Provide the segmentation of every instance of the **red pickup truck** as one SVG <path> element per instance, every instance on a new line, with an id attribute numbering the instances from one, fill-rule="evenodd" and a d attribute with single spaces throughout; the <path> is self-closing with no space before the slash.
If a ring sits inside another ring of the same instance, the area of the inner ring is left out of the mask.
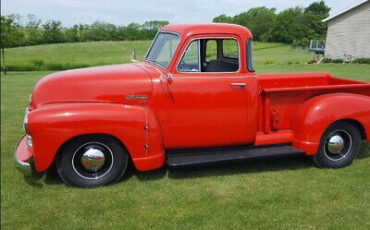
<path id="1" fill-rule="evenodd" d="M 314 164 L 320 167 L 340 168 L 351 164 L 361 146 L 361 138 L 370 141 L 370 83 L 333 77 L 327 73 L 306 73 L 257 75 L 253 67 L 252 54 L 252 33 L 243 26 L 227 24 L 195 24 L 189 25 L 169 25 L 162 28 L 156 36 L 143 62 L 137 63 L 88 68 L 54 73 L 40 80 L 36 86 L 30 99 L 24 121 L 25 135 L 18 145 L 15 153 L 16 165 L 26 175 L 47 170 L 54 162 L 60 176 L 65 183 L 72 186 L 91 187 L 104 185 L 115 182 L 121 178 L 130 162 L 139 171 L 156 169 L 166 165 L 174 167 L 288 154 L 305 154 L 312 157 Z"/>

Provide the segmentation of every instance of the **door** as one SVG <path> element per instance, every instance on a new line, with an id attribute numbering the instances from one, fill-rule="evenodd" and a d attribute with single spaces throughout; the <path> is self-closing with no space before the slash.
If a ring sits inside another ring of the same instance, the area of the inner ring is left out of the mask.
<path id="1" fill-rule="evenodd" d="M 248 101 L 247 92 L 248 88 L 246 76 L 239 72 L 239 56 L 233 59 L 227 60 L 224 53 L 220 51 L 225 43 L 220 41 L 221 39 L 214 40 L 210 39 L 206 39 L 191 41 L 184 53 L 171 80 L 167 82 L 169 99 L 167 107 L 168 115 L 168 121 L 165 128 L 164 139 L 166 148 L 186 148 L 220 146 L 244 144 L 253 142 L 254 137 L 248 129 Z"/>

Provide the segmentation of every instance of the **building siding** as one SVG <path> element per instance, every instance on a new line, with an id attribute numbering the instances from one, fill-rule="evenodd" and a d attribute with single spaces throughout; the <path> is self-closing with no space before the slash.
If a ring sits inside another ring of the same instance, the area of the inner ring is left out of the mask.
<path id="1" fill-rule="evenodd" d="M 370 1 L 343 14 L 333 19 L 328 22 L 328 30 L 326 42 L 325 52 L 325 56 L 329 58 L 343 58 L 346 56 L 352 56 L 352 58 L 370 58 Z"/>

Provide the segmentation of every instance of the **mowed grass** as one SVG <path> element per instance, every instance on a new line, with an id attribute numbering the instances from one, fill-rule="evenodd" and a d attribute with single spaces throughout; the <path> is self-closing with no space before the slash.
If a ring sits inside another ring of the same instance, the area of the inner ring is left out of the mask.
<path id="1" fill-rule="evenodd" d="M 54 44 L 33 46 L 5 49 L 6 65 L 9 71 L 61 70 L 86 67 L 91 66 L 126 63 L 130 62 L 130 57 L 134 49 L 138 60 L 142 61 L 152 41 L 133 41 L 111 42 L 96 42 L 74 43 Z M 351 65 L 343 64 L 306 65 L 306 63 L 312 59 L 316 58 L 313 54 L 301 49 L 292 49 L 289 45 L 277 43 L 254 42 L 253 46 L 254 50 L 254 61 L 256 69 L 259 73 L 284 72 L 294 72 L 325 71 L 332 72 L 341 76 L 352 76 L 353 73 L 359 73 L 359 75 L 354 75 L 354 77 L 370 80 L 370 65 L 352 64 Z M 345 68 L 337 68 L 341 65 Z"/>
<path id="2" fill-rule="evenodd" d="M 1 121 L 1 153 L 2 218 L 1 223 L 3 229 L 370 229 L 370 144 L 363 143 L 360 154 L 351 166 L 336 170 L 315 168 L 307 158 L 302 157 L 256 160 L 227 164 L 181 169 L 172 169 L 164 168 L 148 172 L 141 172 L 131 169 L 121 182 L 110 186 L 92 189 L 71 188 L 64 185 L 52 171 L 39 179 L 26 179 L 15 169 L 13 161 L 13 152 L 19 138 L 23 135 L 22 124 L 28 97 L 37 81 L 50 72 L 13 72 L 1 77 L 2 96 Z M 368 65 L 359 65 L 351 64 L 311 65 L 303 64 L 313 56 L 302 50 L 291 50 L 289 46 L 272 44 L 259 44 L 262 49 L 255 49 L 256 70 L 260 73 L 278 72 L 325 71 L 337 76 L 370 81 L 370 69 Z M 84 59 L 96 63 L 101 61 L 102 56 L 92 56 Z M 118 57 L 119 50 L 112 49 L 107 55 L 113 57 Z M 60 54 L 66 61 L 69 54 L 65 52 Z M 47 55 L 39 52 L 39 56 Z M 272 48 L 262 48 L 268 45 Z M 106 51 L 95 50 L 101 53 Z"/>
<path id="3" fill-rule="evenodd" d="M 132 41 L 112 42 L 106 41 L 104 42 L 95 42 L 73 43 L 54 44 L 31 46 L 6 49 L 5 48 L 6 66 L 9 71 L 29 71 L 52 70 L 62 70 L 92 66 L 112 64 L 126 63 L 130 62 L 131 55 L 134 49 L 138 60 L 143 60 L 146 53 L 152 41 Z M 289 47 L 279 43 L 274 43 L 254 42 L 254 50 L 261 50 L 284 46 Z"/>
<path id="4" fill-rule="evenodd" d="M 59 70 L 77 68 L 92 66 L 125 63 L 130 62 L 130 58 L 134 49 L 138 60 L 143 60 L 151 41 L 123 41 L 121 42 L 95 42 L 73 43 L 54 44 L 31 46 L 8 49 L 5 50 L 6 62 L 7 69 L 11 71 L 26 70 L 26 71 L 39 70 Z"/>

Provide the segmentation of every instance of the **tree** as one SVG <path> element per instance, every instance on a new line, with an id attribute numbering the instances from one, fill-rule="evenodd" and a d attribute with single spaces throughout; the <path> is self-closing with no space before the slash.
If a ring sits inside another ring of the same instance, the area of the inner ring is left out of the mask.
<path id="1" fill-rule="evenodd" d="M 315 2 L 311 4 L 306 8 L 305 9 L 304 13 L 309 20 L 310 21 L 307 21 L 308 25 L 312 31 L 314 31 L 315 35 L 315 39 L 324 39 L 326 35 L 327 29 L 327 24 L 321 21 L 324 19 L 328 17 L 331 8 L 327 6 L 326 6 L 324 1 L 319 1 L 321 2 Z"/>
<path id="2" fill-rule="evenodd" d="M 130 23 L 129 25 L 125 27 L 125 38 L 128 40 L 140 40 L 140 31 L 141 27 L 140 24 L 136 23 Z"/>
<path id="3" fill-rule="evenodd" d="M 36 16 L 32 14 L 28 14 L 27 17 L 28 18 L 28 22 L 26 23 L 26 27 L 31 28 L 38 28 L 41 23 L 41 20 L 36 17 Z"/>
<path id="4" fill-rule="evenodd" d="M 238 15 L 234 16 L 234 23 L 244 26 L 248 28 L 252 31 L 254 39 L 256 40 L 260 40 L 264 33 L 266 33 L 269 29 L 274 23 L 276 19 L 276 13 L 275 15 L 276 10 L 275 8 L 271 8 L 269 9 L 265 7 L 255 7 L 257 8 L 252 8 L 246 12 L 244 12 Z"/>
<path id="5" fill-rule="evenodd" d="M 89 30 L 90 26 L 86 24 L 79 24 L 78 27 L 79 40 L 80 42 L 84 42 L 89 40 Z"/>
<path id="6" fill-rule="evenodd" d="M 244 26 L 251 30 L 253 34 L 254 40 L 260 40 L 264 33 L 266 33 L 274 22 L 276 18 L 276 8 L 256 7 L 244 12 L 243 12 L 233 17 L 227 16 L 224 14 L 218 16 L 213 19 L 213 23 L 214 22 L 233 23 Z"/>
<path id="7" fill-rule="evenodd" d="M 277 15 L 276 20 L 274 24 L 267 33 L 264 38 L 269 41 L 276 42 L 290 43 L 303 44 L 308 45 L 309 40 L 318 39 L 322 39 L 326 34 L 326 24 L 322 23 L 322 19 L 326 18 L 330 10 L 323 1 L 319 2 L 315 2 L 310 5 L 304 9 L 299 7 L 291 8 L 285 10 L 281 12 Z"/>
<path id="8" fill-rule="evenodd" d="M 147 21 L 143 24 L 141 26 L 141 31 L 142 39 L 149 40 L 149 39 L 153 39 L 156 34 L 160 28 L 170 23 L 168 21 L 150 20 L 152 21 Z"/>
<path id="9" fill-rule="evenodd" d="M 115 40 L 121 41 L 125 40 L 125 26 L 119 26 L 117 27 L 117 31 L 116 35 Z"/>
<path id="10" fill-rule="evenodd" d="M 295 7 L 297 8 L 290 8 L 279 13 L 276 17 L 276 19 L 269 29 L 263 36 L 263 40 L 273 42 L 292 43 L 297 35 L 297 33 L 301 33 L 301 26 L 297 21 L 299 17 L 303 14 L 303 9 L 299 7 Z"/>
<path id="11" fill-rule="evenodd" d="M 1 16 L 1 48 L 2 64 L 2 68 L 4 72 L 4 74 L 6 74 L 5 59 L 5 47 L 8 47 L 9 45 L 11 31 L 13 30 L 13 26 L 12 28 L 13 23 L 12 19 L 8 18 L 4 17 L 6 16 Z"/>
<path id="12" fill-rule="evenodd" d="M 32 14 L 28 14 L 30 15 L 27 15 L 28 21 L 26 24 L 27 38 L 26 45 L 35 45 L 41 43 L 42 39 L 42 34 L 40 30 L 39 29 L 40 23 L 41 25 L 41 20 L 36 17 L 36 16 Z"/>
<path id="13" fill-rule="evenodd" d="M 103 41 L 112 40 L 112 36 L 116 31 L 116 27 L 115 25 L 103 22 L 99 22 L 97 21 L 90 25 L 88 35 L 89 33 L 89 40 L 98 41 Z"/>
<path id="14" fill-rule="evenodd" d="M 323 19 L 329 16 L 329 13 L 331 8 L 327 6 L 326 6 L 324 1 L 319 1 L 321 2 L 315 2 L 311 4 L 306 8 L 305 9 L 304 13 L 311 13 L 317 16 L 321 19 Z"/>
<path id="15" fill-rule="evenodd" d="M 23 25 L 22 20 L 23 22 L 23 17 L 19 14 L 11 14 L 7 16 L 13 20 L 13 25 L 16 27 L 21 27 Z"/>
<path id="16" fill-rule="evenodd" d="M 226 23 L 233 23 L 233 17 L 228 16 L 224 14 L 222 14 L 218 16 L 214 18 L 213 17 L 213 22 Z"/>
<path id="17" fill-rule="evenodd" d="M 68 28 L 65 32 L 65 41 L 68 42 L 78 42 L 79 40 L 79 35 L 78 30 L 79 26 L 75 24 L 75 25 L 72 26 L 74 27 Z"/>
<path id="18" fill-rule="evenodd" d="M 1 50 L 2 64 L 2 68 L 4 72 L 4 74 L 6 74 L 5 55 L 5 48 L 13 47 L 16 46 L 20 45 L 23 41 L 23 39 L 24 35 L 22 31 L 17 28 L 14 22 L 14 20 L 12 16 L 1 16 Z"/>
<path id="19" fill-rule="evenodd" d="M 293 43 L 293 42 L 306 43 L 311 39 L 322 39 L 326 34 L 327 26 L 321 20 L 328 17 L 330 9 L 329 7 L 325 5 L 324 0 L 310 4 L 307 8 L 296 7 L 287 9 L 276 15 L 276 8 L 257 7 L 253 8 L 232 17 L 224 14 L 218 16 L 213 19 L 213 22 L 222 22 L 239 24 L 250 29 L 253 34 L 254 39 L 258 40 L 274 42 Z"/>
<path id="20" fill-rule="evenodd" d="M 64 39 L 64 35 L 61 30 L 61 22 L 59 21 L 51 20 L 53 21 L 49 21 L 42 25 L 44 29 L 43 34 L 43 42 L 46 43 L 57 43 L 64 42 L 65 38 Z"/>

